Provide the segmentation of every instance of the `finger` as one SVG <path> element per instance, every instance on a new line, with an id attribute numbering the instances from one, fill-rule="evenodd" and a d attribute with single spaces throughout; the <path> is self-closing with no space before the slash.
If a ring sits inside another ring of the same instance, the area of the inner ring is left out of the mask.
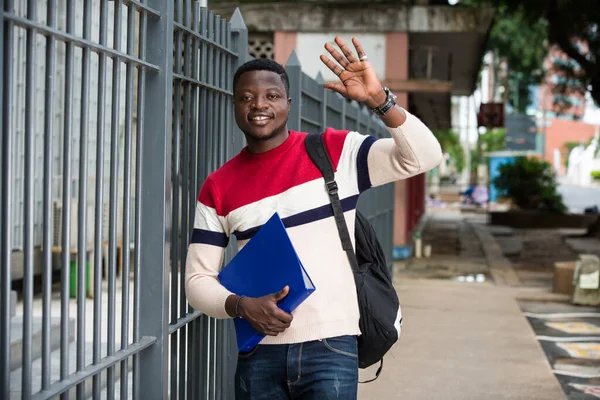
<path id="1" fill-rule="evenodd" d="M 353 37 L 352 40 L 354 46 L 357 52 L 357 54 L 359 58 L 359 60 L 366 56 L 366 53 L 357 38 Z"/>
<path id="2" fill-rule="evenodd" d="M 321 55 L 320 58 L 323 63 L 335 74 L 338 76 L 344 71 L 342 67 L 341 67 L 335 63 L 325 55 Z"/>
<path id="3" fill-rule="evenodd" d="M 278 326 L 273 326 L 268 328 L 269 331 L 279 333 L 284 332 L 288 327 L 289 326 L 281 325 L 276 325 Z"/>
<path id="4" fill-rule="evenodd" d="M 330 44 L 326 42 L 325 47 L 325 48 L 336 60 L 341 66 L 345 68 L 347 67 L 349 63 L 347 59 Z"/>
<path id="5" fill-rule="evenodd" d="M 291 314 L 284 311 L 277 307 L 276 310 L 273 311 L 273 315 L 280 323 L 284 325 L 286 324 L 289 326 L 293 319 L 293 317 Z"/>
<path id="6" fill-rule="evenodd" d="M 273 299 L 277 302 L 281 300 L 286 297 L 289 292 L 289 286 L 286 285 L 283 289 L 273 294 Z"/>
<path id="7" fill-rule="evenodd" d="M 340 94 L 345 97 L 346 97 L 347 93 L 347 91 L 345 87 L 342 83 L 336 82 L 329 82 L 324 85 L 325 89 L 329 89 L 334 91 Z"/>
<path id="8" fill-rule="evenodd" d="M 350 48 L 344 43 L 342 39 L 339 36 L 335 38 L 335 40 L 338 45 L 347 59 L 350 63 L 356 62 L 357 60 Z"/>

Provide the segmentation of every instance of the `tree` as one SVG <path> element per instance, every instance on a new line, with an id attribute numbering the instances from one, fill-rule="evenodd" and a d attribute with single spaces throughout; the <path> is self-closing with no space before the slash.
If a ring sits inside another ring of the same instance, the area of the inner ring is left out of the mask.
<path id="1" fill-rule="evenodd" d="M 443 152 L 447 153 L 454 164 L 456 168 L 459 173 L 465 168 L 465 156 L 464 149 L 460 141 L 460 136 L 455 131 L 451 130 L 435 130 L 433 133 L 440 143 Z"/>
<path id="2" fill-rule="evenodd" d="M 505 149 L 505 140 L 506 132 L 504 128 L 498 128 L 494 129 L 488 130 L 486 132 L 478 136 L 477 148 L 471 150 L 471 172 L 477 171 L 477 166 L 483 163 L 487 163 L 487 157 L 482 156 L 484 152 L 500 151 Z"/>
<path id="3" fill-rule="evenodd" d="M 543 65 L 537 57 L 540 51 L 546 51 L 553 44 L 575 62 L 559 66 L 568 78 L 580 81 L 582 89 L 589 91 L 595 103 L 600 106 L 600 8 L 597 0 L 464 0 L 460 3 L 476 6 L 497 6 L 499 19 L 490 38 L 490 45 L 506 57 L 511 70 L 522 72 L 528 76 L 527 71 L 533 64 L 537 64 L 541 71 Z M 563 92 L 567 90 L 566 85 L 558 85 L 556 91 Z M 543 34 L 542 41 L 531 39 L 538 38 L 538 34 Z M 537 33 L 531 37 L 532 30 Z M 506 30 L 506 34 L 502 34 L 502 30 Z M 519 55 L 524 58 L 519 61 Z"/>
<path id="4" fill-rule="evenodd" d="M 499 175 L 494 180 L 494 184 L 500 193 L 512 199 L 513 203 L 522 209 L 544 211 L 559 213 L 564 213 L 567 209 L 563 202 L 562 197 L 557 190 L 557 186 L 556 177 L 551 165 L 544 161 L 533 158 L 517 157 L 514 162 L 504 164 L 499 167 Z"/>

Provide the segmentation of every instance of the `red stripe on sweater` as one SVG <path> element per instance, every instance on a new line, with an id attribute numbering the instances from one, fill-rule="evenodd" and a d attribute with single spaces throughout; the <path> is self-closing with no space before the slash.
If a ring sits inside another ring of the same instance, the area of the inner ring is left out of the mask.
<path id="1" fill-rule="evenodd" d="M 266 153 L 260 154 L 248 154 L 245 149 L 215 172 L 211 174 L 201 189 L 198 200 L 205 205 L 216 209 L 218 215 L 225 216 L 237 209 L 265 198 L 277 195 L 286 191 L 293 187 L 309 182 L 322 176 L 320 172 L 308 156 L 304 144 L 305 133 L 290 131 L 290 136 L 282 145 Z M 346 138 L 349 132 L 330 129 L 325 132 L 324 139 L 325 145 L 336 171 Z"/>

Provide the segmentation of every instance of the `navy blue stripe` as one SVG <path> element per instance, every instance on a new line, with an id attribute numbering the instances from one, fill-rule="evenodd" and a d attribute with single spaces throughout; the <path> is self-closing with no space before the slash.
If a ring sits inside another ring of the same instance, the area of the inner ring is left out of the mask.
<path id="1" fill-rule="evenodd" d="M 368 157 L 369 151 L 371 147 L 378 139 L 372 136 L 368 136 L 363 142 L 360 147 L 358 152 L 357 161 L 357 172 L 358 184 L 359 192 L 361 193 L 371 188 L 372 186 L 369 174 L 368 167 Z"/>
<path id="2" fill-rule="evenodd" d="M 194 229 L 192 234 L 191 243 L 197 243 L 208 244 L 225 248 L 228 245 L 229 239 L 225 233 L 222 233 L 205 230 L 199 229 Z"/>
<path id="3" fill-rule="evenodd" d="M 287 228 L 298 226 L 306 224 L 331 217 L 333 216 L 333 210 L 330 203 L 326 205 L 290 216 L 282 219 L 283 224 Z M 233 233 L 238 240 L 249 240 L 257 233 L 261 226 L 257 226 L 241 232 L 237 231 Z M 355 209 L 358 201 L 358 194 L 341 200 L 341 204 L 344 212 L 345 212 Z"/>

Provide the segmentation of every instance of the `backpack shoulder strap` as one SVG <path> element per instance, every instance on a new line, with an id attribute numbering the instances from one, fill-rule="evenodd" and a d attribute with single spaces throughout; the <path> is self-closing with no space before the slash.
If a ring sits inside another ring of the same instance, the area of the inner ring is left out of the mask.
<path id="1" fill-rule="evenodd" d="M 325 148 L 322 134 L 312 134 L 306 135 L 305 142 L 306 149 L 309 156 L 321 172 L 325 180 L 325 184 L 330 200 L 343 249 L 347 255 L 351 266 L 354 271 L 358 271 L 358 264 L 350 236 L 347 226 L 338 192 L 338 187 L 335 178 L 333 166 Z"/>

